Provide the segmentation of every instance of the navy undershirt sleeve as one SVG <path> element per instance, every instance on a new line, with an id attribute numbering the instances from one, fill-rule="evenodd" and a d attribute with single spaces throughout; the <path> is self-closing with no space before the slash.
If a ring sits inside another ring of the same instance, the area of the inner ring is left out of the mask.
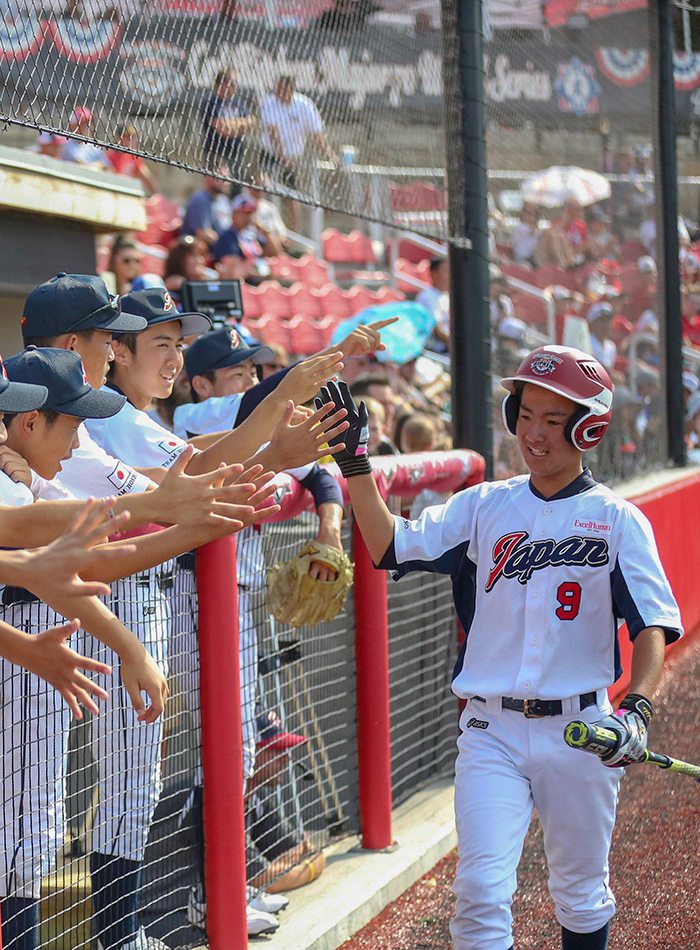
<path id="1" fill-rule="evenodd" d="M 337 482 L 330 473 L 323 469 L 319 464 L 315 464 L 307 476 L 300 480 L 301 485 L 312 494 L 317 511 L 321 504 L 328 503 L 335 503 L 342 507 L 343 503 L 342 492 Z"/>
<path id="2" fill-rule="evenodd" d="M 235 423 L 234 428 L 241 424 L 254 410 L 279 384 L 285 376 L 293 367 L 290 366 L 272 375 L 253 387 L 244 394 L 240 405 Z"/>

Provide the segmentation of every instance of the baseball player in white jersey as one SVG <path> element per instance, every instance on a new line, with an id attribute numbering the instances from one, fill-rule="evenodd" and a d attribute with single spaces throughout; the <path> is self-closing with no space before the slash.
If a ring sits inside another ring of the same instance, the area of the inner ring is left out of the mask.
<path id="1" fill-rule="evenodd" d="M 8 947 L 34 948 L 37 940 L 37 903 L 42 876 L 49 869 L 62 835 L 62 792 L 64 757 L 68 726 L 68 710 L 53 691 L 35 677 L 13 675 L 13 671 L 3 664 L 2 723 L 6 776 L 3 792 L 3 848 L 2 852 L 3 944 Z M 31 348 L 8 361 L 8 374 L 15 381 L 42 387 L 48 396 L 39 410 L 30 409 L 5 417 L 10 446 L 50 479 L 70 453 L 81 418 L 117 412 L 124 400 L 119 396 L 94 390 L 86 381 L 84 368 L 77 354 L 59 350 Z M 153 701 L 151 710 L 139 713 L 144 722 L 159 716 L 167 691 L 163 677 L 143 655 L 143 649 L 119 620 L 96 601 L 93 606 L 86 602 L 80 614 L 86 628 L 101 636 L 121 653 L 123 679 L 128 680 L 132 701 L 143 709 L 139 688 L 147 688 Z M 5 588 L 3 595 L 4 616 L 29 633 L 35 633 L 64 619 L 25 590 Z M 70 598 L 61 597 L 55 605 L 69 617 L 74 613 Z M 15 485 L 15 492 L 24 490 L 23 504 L 32 504 L 33 496 L 25 485 Z"/>
<path id="2" fill-rule="evenodd" d="M 93 896 L 96 930 L 104 946 L 156 946 L 154 939 L 146 937 L 136 918 L 137 878 L 150 816 L 158 797 L 159 767 L 158 742 L 145 734 L 160 730 L 160 723 L 145 730 L 127 710 L 118 684 L 114 684 L 110 703 L 94 724 L 94 749 L 100 781 L 101 797 L 93 837 Z M 220 480 L 212 476 L 189 477 L 180 473 L 192 453 L 190 448 L 177 460 L 159 487 L 116 457 L 110 456 L 90 439 L 84 426 L 79 428 L 80 444 L 63 464 L 60 478 L 48 483 L 34 475 L 31 488 L 39 497 L 57 499 L 118 490 L 122 496 L 116 504 L 133 513 L 136 524 L 145 520 L 180 523 L 178 527 L 137 539 L 135 563 L 147 568 L 220 534 L 243 527 L 236 515 L 253 512 L 252 498 L 241 497 L 247 508 L 228 503 L 245 490 L 241 484 L 215 489 L 208 487 Z M 24 339 L 81 351 L 86 375 L 94 385 L 102 386 L 112 354 L 112 331 L 145 328 L 146 320 L 136 315 L 124 314 L 98 278 L 80 275 L 60 275 L 34 289 L 25 303 L 23 325 Z M 122 569 L 108 601 L 130 622 L 156 660 L 165 668 L 165 645 L 168 602 L 160 588 L 166 567 L 160 566 L 126 578 Z M 116 766 L 125 754 L 123 747 L 136 749 L 141 771 Z M 85 645 L 94 655 L 111 660 L 106 647 L 89 642 Z M 218 474 L 231 475 L 230 467 Z M 146 496 L 137 494 L 154 487 Z"/>
<path id="3" fill-rule="evenodd" d="M 122 312 L 143 317 L 148 322 L 145 331 L 119 336 L 114 343 L 116 357 L 109 386 L 124 392 L 129 399 L 112 426 L 88 425 L 89 434 L 99 446 L 134 467 L 149 469 L 155 477 L 158 469 L 169 469 L 185 451 L 192 452 L 187 443 L 156 423 L 144 411 L 152 398 L 167 396 L 182 365 L 182 339 L 208 328 L 210 321 L 201 314 L 181 314 L 176 310 L 168 293 L 156 288 L 122 297 Z M 216 471 L 220 463 L 250 457 L 275 430 L 281 437 L 277 463 L 274 444 L 255 459 L 283 468 L 288 454 L 300 461 L 322 456 L 326 435 L 313 418 L 298 426 L 290 426 L 283 414 L 289 397 L 309 398 L 320 383 L 340 365 L 337 353 L 316 361 L 296 375 L 280 398 L 267 401 L 240 439 L 228 433 L 188 460 L 187 468 L 200 472 Z M 130 813 L 129 824 L 133 835 L 126 854 L 119 854 L 119 876 L 114 876 L 114 844 L 107 854 L 113 859 L 105 867 L 113 885 L 97 880 L 101 892 L 115 891 L 125 879 L 129 886 L 129 894 L 124 887 L 119 897 L 121 911 L 132 894 L 132 913 L 136 913 L 135 899 L 148 826 L 158 791 L 146 807 L 122 808 L 121 815 Z M 133 798 L 141 801 L 147 793 L 144 789 L 157 789 L 157 771 L 159 767 L 159 743 L 153 741 L 146 750 L 143 743 L 133 751 L 127 779 Z M 178 569 L 181 575 L 176 588 L 181 591 L 187 582 L 194 586 L 193 572 L 186 567 L 170 566 L 171 578 Z M 117 933 L 120 921 L 111 917 L 107 946 L 121 947 Z M 162 656 L 166 659 L 167 630 L 163 626 L 156 637 Z M 102 853 L 93 859 L 93 882 L 102 871 Z M 340 432 L 343 427 L 340 412 L 333 428 Z"/>
<path id="4" fill-rule="evenodd" d="M 375 564 L 399 577 L 415 569 L 443 573 L 452 577 L 454 603 L 466 636 L 454 673 L 452 690 L 467 702 L 460 720 L 455 799 L 460 858 L 455 882 L 456 910 L 450 929 L 457 950 L 509 950 L 513 945 L 511 906 L 519 858 L 534 805 L 542 825 L 549 872 L 549 888 L 561 928 L 563 950 L 604 950 L 615 903 L 608 879 L 608 857 L 622 766 L 640 760 L 645 752 L 652 696 L 661 675 L 665 645 L 683 635 L 679 612 L 661 565 L 649 522 L 636 507 L 597 482 L 582 463 L 583 451 L 598 445 L 611 418 L 613 387 L 607 372 L 595 359 L 578 350 L 548 344 L 529 353 L 514 376 L 501 380 L 508 393 L 503 404 L 505 427 L 516 436 L 530 474 L 475 486 L 454 495 L 446 504 L 427 508 L 415 522 L 392 516 L 379 496 L 366 452 L 367 416 L 363 403 L 357 409 L 344 385 L 329 384 L 320 397 L 349 409 L 346 449 L 335 457 L 346 478 L 355 515 Z M 603 763 L 566 746 L 563 737 L 565 725 L 572 719 L 599 722 L 618 733 L 619 745 Z M 625 620 L 634 645 L 630 691 L 614 714 L 606 693 L 619 674 L 618 621 Z"/>

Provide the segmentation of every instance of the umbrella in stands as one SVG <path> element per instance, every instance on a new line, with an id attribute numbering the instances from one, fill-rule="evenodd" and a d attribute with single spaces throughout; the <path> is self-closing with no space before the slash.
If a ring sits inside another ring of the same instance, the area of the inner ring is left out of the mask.
<path id="1" fill-rule="evenodd" d="M 377 359 L 383 362 L 393 362 L 402 365 L 415 359 L 422 353 L 435 325 L 435 318 L 425 306 L 411 301 L 398 301 L 366 308 L 338 325 L 335 329 L 332 340 L 333 344 L 337 343 L 357 327 L 396 316 L 400 318 L 397 322 L 382 329 L 381 337 L 386 349 L 377 353 Z"/>
<path id="2" fill-rule="evenodd" d="M 611 193 L 610 184 L 604 176 L 594 171 L 576 166 L 552 166 L 528 176 L 521 184 L 521 193 L 525 201 L 535 203 L 541 206 L 551 208 L 562 206 L 567 199 L 576 199 L 583 207 L 609 198 Z"/>

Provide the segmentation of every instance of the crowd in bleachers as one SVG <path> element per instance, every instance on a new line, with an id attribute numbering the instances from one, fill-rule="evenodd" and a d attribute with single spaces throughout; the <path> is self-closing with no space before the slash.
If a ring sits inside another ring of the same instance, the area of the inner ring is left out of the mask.
<path id="1" fill-rule="evenodd" d="M 389 363 L 347 368 L 348 377 L 373 376 L 386 380 L 401 417 L 412 411 L 430 417 L 435 439 L 427 447 L 449 445 L 449 377 L 445 368 L 449 351 L 449 272 L 447 260 L 404 236 L 393 246 L 374 241 L 361 231 L 324 230 L 320 249 L 310 250 L 310 242 L 288 228 L 290 202 L 281 203 L 263 190 L 263 172 L 245 189 L 227 184 L 225 161 L 180 205 L 160 192 L 145 162 L 119 150 L 105 152 L 86 144 L 43 134 L 40 149 L 63 159 L 101 165 L 141 179 L 147 192 L 147 228 L 139 234 L 100 241 L 97 267 L 113 292 L 121 293 L 163 283 L 177 301 L 184 280 L 240 279 L 244 314 L 239 331 L 274 347 L 283 362 L 318 351 L 329 344 L 338 325 L 366 308 L 415 299 L 429 310 L 435 323 L 424 357 L 404 367 Z M 649 149 L 619 150 L 610 198 L 585 207 L 572 198 L 552 213 L 524 200 L 517 220 L 505 218 L 491 198 L 491 317 L 495 376 L 510 370 L 528 346 L 548 340 L 578 346 L 591 352 L 608 368 L 618 388 L 617 399 L 630 423 L 623 442 L 633 472 L 660 424 L 659 331 L 653 182 L 649 183 Z M 698 227 L 679 218 L 679 236 L 687 396 L 697 389 L 700 348 L 700 252 L 694 242 Z M 391 186 L 392 208 L 409 223 L 423 215 L 445 215 L 444 190 L 429 182 L 408 183 Z M 402 451 L 404 441 L 390 423 L 394 414 L 372 397 L 380 450 Z M 504 444 L 499 473 L 519 470 L 517 449 L 506 437 L 496 436 Z M 86 134 L 93 116 L 78 108 L 73 120 Z M 125 125 L 123 145 L 134 147 L 137 131 Z M 298 209 L 290 216 L 297 225 Z"/>

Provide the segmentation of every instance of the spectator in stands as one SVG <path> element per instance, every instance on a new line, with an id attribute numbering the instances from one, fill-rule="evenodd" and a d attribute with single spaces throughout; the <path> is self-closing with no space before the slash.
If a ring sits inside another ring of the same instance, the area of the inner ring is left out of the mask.
<path id="1" fill-rule="evenodd" d="M 175 302 L 179 305 L 179 294 L 182 284 L 186 280 L 200 280 L 217 279 L 218 274 L 206 266 L 205 245 L 190 235 L 182 238 L 170 249 L 165 263 L 163 279 L 166 287 L 171 293 Z"/>
<path id="2" fill-rule="evenodd" d="M 568 268 L 575 265 L 575 259 L 571 245 L 560 219 L 554 219 L 549 228 L 543 230 L 535 252 L 535 266 L 540 267 L 553 265 L 563 268 Z"/>
<path id="3" fill-rule="evenodd" d="M 362 399 L 367 396 L 374 398 L 383 406 L 385 414 L 385 432 L 389 433 L 393 432 L 397 406 L 391 380 L 388 375 L 366 376 L 359 377 L 348 385 L 352 396 Z"/>
<path id="4" fill-rule="evenodd" d="M 306 742 L 306 737 L 284 731 L 275 712 L 267 711 L 256 716 L 258 735 L 254 771 L 247 788 L 246 817 L 248 844 L 246 857 L 248 883 L 255 888 L 263 887 L 271 894 L 298 888 L 310 883 L 321 875 L 325 867 L 325 857 L 322 851 L 315 849 L 307 835 L 296 830 L 281 814 L 278 793 L 290 766 L 290 751 Z"/>
<path id="5" fill-rule="evenodd" d="M 655 260 L 656 252 L 656 229 L 655 204 L 651 203 L 647 209 L 646 215 L 639 227 L 639 239 L 645 249 L 646 253 Z M 690 243 L 690 237 L 687 226 L 683 218 L 679 214 L 678 219 L 678 237 L 680 248 L 680 258 L 682 264 Z"/>
<path id="6" fill-rule="evenodd" d="M 611 204 L 613 229 L 620 240 L 625 240 L 629 231 L 638 228 L 643 218 L 648 198 L 644 183 L 639 180 L 639 175 L 635 165 L 635 157 L 633 151 L 628 148 L 621 148 L 615 156 L 614 171 L 618 176 L 624 176 L 622 180 L 611 182 Z"/>
<path id="7" fill-rule="evenodd" d="M 498 327 L 504 319 L 515 319 L 515 310 L 509 293 L 507 280 L 498 265 L 491 263 L 489 268 L 490 278 L 490 319 L 492 330 L 498 333 Z"/>
<path id="8" fill-rule="evenodd" d="M 232 200 L 232 222 L 230 227 L 221 235 L 212 248 L 212 256 L 215 263 L 222 263 L 223 269 L 232 266 L 236 269 L 235 277 L 243 276 L 251 283 L 258 283 L 270 276 L 270 267 L 264 257 L 282 253 L 283 249 L 279 241 L 253 222 L 257 209 L 257 202 L 251 197 L 241 193 Z M 241 261 L 246 266 L 241 270 Z"/>
<path id="9" fill-rule="evenodd" d="M 61 148 L 59 156 L 63 160 L 86 166 L 104 170 L 111 170 L 110 162 L 104 150 L 100 147 L 89 142 L 68 138 Z M 93 135 L 93 114 L 88 108 L 80 106 L 74 110 L 69 123 L 69 131 L 87 138 Z"/>
<path id="10" fill-rule="evenodd" d="M 229 67 L 219 70 L 216 76 L 214 89 L 204 103 L 202 110 L 204 160 L 207 168 L 212 170 L 223 163 L 231 176 L 239 178 L 243 176 L 245 169 L 245 145 L 247 136 L 254 131 L 257 123 L 247 103 L 237 93 L 237 78 L 234 68 Z M 240 191 L 240 187 L 232 184 L 230 193 L 232 196 Z"/>
<path id="11" fill-rule="evenodd" d="M 539 210 L 536 204 L 525 202 L 521 210 L 519 223 L 514 226 L 511 236 L 513 258 L 516 263 L 526 265 L 535 266 L 535 257 L 541 234 L 539 226 Z"/>
<path id="12" fill-rule="evenodd" d="M 435 447 L 436 435 L 434 422 L 430 416 L 416 412 L 408 417 L 401 429 L 399 444 L 400 453 L 408 453 L 430 451 Z"/>
<path id="13" fill-rule="evenodd" d="M 163 286 L 163 279 L 156 273 L 142 271 L 143 259 L 143 253 L 140 246 L 134 239 L 119 234 L 113 241 L 108 264 L 108 270 L 100 275 L 107 286 L 110 293 L 122 295 L 133 290 L 141 290 L 148 287 Z"/>
<path id="14" fill-rule="evenodd" d="M 602 258 L 618 258 L 620 250 L 620 243 L 610 227 L 610 218 L 598 205 L 587 209 L 586 216 L 587 239 L 585 246 L 585 253 L 587 258 L 592 261 L 598 261 Z"/>
<path id="15" fill-rule="evenodd" d="M 323 121 L 317 108 L 311 99 L 295 91 L 294 79 L 287 74 L 278 78 L 273 91 L 262 103 L 260 112 L 261 140 L 260 166 L 262 174 L 290 189 L 295 189 L 300 185 L 297 180 L 300 164 L 309 140 L 318 153 L 329 162 L 338 163 L 338 157 L 326 138 Z M 290 228 L 295 231 L 299 231 L 299 209 L 296 203 L 286 198 L 286 211 Z"/>
<path id="16" fill-rule="evenodd" d="M 567 318 L 581 319 L 581 307 L 583 303 L 583 295 L 563 285 L 554 285 L 548 288 L 553 300 L 555 312 L 556 342 L 563 343 Z M 573 342 L 565 345 L 574 345 Z"/>
<path id="17" fill-rule="evenodd" d="M 684 393 L 684 403 L 687 408 L 690 399 L 694 392 L 698 391 L 700 388 L 700 378 L 692 370 L 685 368 L 682 373 L 682 381 Z"/>
<path id="18" fill-rule="evenodd" d="M 437 352 L 448 352 L 450 340 L 450 308 L 449 293 L 450 275 L 448 258 L 432 258 L 429 267 L 429 274 L 432 286 L 423 288 L 415 297 L 415 301 L 427 308 L 435 318 L 436 322 L 432 335 L 428 343 L 428 348 Z"/>
<path id="19" fill-rule="evenodd" d="M 593 305 L 588 309 L 587 318 L 590 335 L 591 354 L 612 374 L 614 370 L 617 354 L 617 348 L 611 337 L 611 326 L 614 313 L 612 306 L 606 302 L 601 302 Z"/>
<path id="20" fill-rule="evenodd" d="M 364 396 L 363 400 L 367 409 L 369 438 L 368 443 L 368 455 L 373 456 L 391 454 L 397 454 L 397 449 L 390 441 L 386 435 L 385 426 L 385 412 L 381 403 L 369 396 Z"/>
<path id="21" fill-rule="evenodd" d="M 47 156 L 53 158 L 60 158 L 61 149 L 69 140 L 64 136 L 44 131 L 39 133 L 36 149 L 38 154 Z"/>
<path id="22" fill-rule="evenodd" d="M 115 149 L 108 149 L 106 155 L 115 173 L 138 179 L 142 184 L 147 195 L 153 195 L 157 190 L 155 178 L 142 157 L 128 152 Z M 137 132 L 133 125 L 126 123 L 117 128 L 117 144 L 126 149 L 134 150 L 138 148 Z"/>
<path id="23" fill-rule="evenodd" d="M 229 174 L 226 165 L 221 164 L 213 170 L 216 174 L 204 176 L 202 187 L 191 195 L 187 202 L 180 232 L 182 236 L 191 235 L 202 241 L 211 249 L 220 236 L 231 226 L 232 218 L 231 198 L 229 196 L 229 184 L 224 178 Z"/>
<path id="24" fill-rule="evenodd" d="M 287 367 L 290 362 L 289 354 L 285 348 L 279 344 L 268 344 L 268 349 L 272 351 L 272 357 L 266 362 L 259 364 L 258 371 L 261 381 Z"/>
<path id="25" fill-rule="evenodd" d="M 687 455 L 688 463 L 696 465 L 700 463 L 700 391 L 696 391 L 690 397 L 687 404 L 686 415 L 686 437 Z"/>
<path id="26" fill-rule="evenodd" d="M 635 324 L 641 314 L 648 309 L 654 309 L 656 305 L 657 283 L 657 268 L 654 259 L 648 255 L 643 255 L 638 258 L 636 266 L 637 276 L 635 283 L 628 291 L 623 301 L 622 310 L 625 316 Z"/>
<path id="27" fill-rule="evenodd" d="M 559 225 L 563 230 L 569 243 L 575 264 L 583 263 L 588 240 L 588 231 L 580 202 L 573 198 L 569 198 L 565 202 L 558 219 Z"/>
<path id="28" fill-rule="evenodd" d="M 246 193 L 255 201 L 257 205 L 253 223 L 272 238 L 279 242 L 279 246 L 286 251 L 290 244 L 287 228 L 277 205 L 260 186 L 256 178 L 246 189 Z"/>

